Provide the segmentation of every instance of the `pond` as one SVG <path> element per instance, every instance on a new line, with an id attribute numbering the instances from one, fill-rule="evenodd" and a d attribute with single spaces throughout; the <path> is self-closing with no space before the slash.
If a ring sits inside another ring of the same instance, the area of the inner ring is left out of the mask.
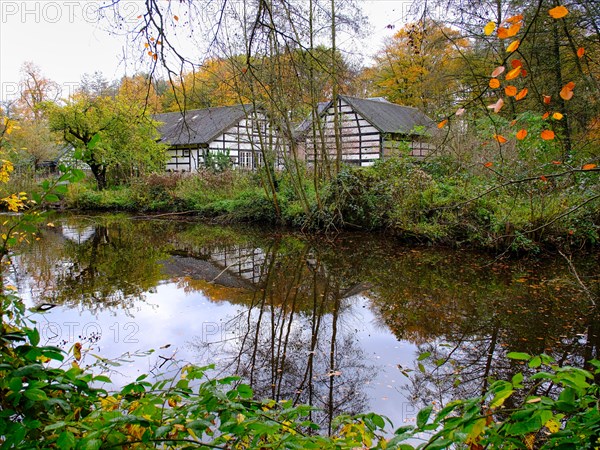
<path id="1" fill-rule="evenodd" d="M 98 216 L 58 216 L 40 233 L 40 238 L 14 259 L 12 278 L 31 308 L 44 343 L 68 349 L 79 341 L 86 352 L 82 363 L 109 372 L 115 383 L 124 383 L 146 372 L 155 378 L 174 373 L 186 364 L 216 364 L 211 376 L 238 374 L 250 384 L 259 398 L 290 399 L 323 409 L 312 418 L 327 427 L 333 415 L 374 411 L 388 416 L 397 427 L 415 420 L 416 411 L 425 404 L 441 403 L 454 396 L 479 394 L 492 377 L 509 377 L 523 367 L 502 357 L 508 352 L 549 353 L 562 362 L 580 365 L 597 354 L 600 341 L 600 320 L 591 306 L 600 293 L 598 255 L 585 255 L 569 264 L 565 258 L 533 260 L 508 260 L 466 251 L 404 246 L 381 234 L 346 233 L 331 237 L 315 237 L 269 229 L 215 226 L 156 217 Z"/>

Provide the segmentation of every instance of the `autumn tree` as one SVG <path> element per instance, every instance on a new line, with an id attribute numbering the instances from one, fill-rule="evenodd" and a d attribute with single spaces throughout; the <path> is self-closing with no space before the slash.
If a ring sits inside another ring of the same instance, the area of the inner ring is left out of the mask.
<path id="1" fill-rule="evenodd" d="M 118 96 L 114 98 L 101 96 L 93 97 L 81 92 L 71 97 L 63 106 L 50 103 L 46 105 L 52 131 L 61 133 L 65 142 L 74 147 L 76 158 L 89 165 L 100 190 L 106 188 L 109 182 L 117 183 L 132 176 L 164 169 L 166 155 L 163 144 L 157 143 L 158 134 L 156 125 L 144 112 L 144 106 L 132 103 L 127 99 Z"/>
<path id="2" fill-rule="evenodd" d="M 59 85 L 43 75 L 40 68 L 31 62 L 25 62 L 21 69 L 22 77 L 19 84 L 21 94 L 11 106 L 11 113 L 18 122 L 18 126 L 12 137 L 12 147 L 11 158 L 14 163 L 32 165 L 35 170 L 42 161 L 56 158 L 61 148 L 56 137 L 50 131 L 46 114 L 41 106 L 46 102 L 53 102 L 57 100 L 60 94 L 60 89 Z"/>
<path id="3" fill-rule="evenodd" d="M 408 24 L 400 29 L 386 44 L 376 57 L 374 66 L 366 70 L 361 77 L 368 80 L 368 93 L 373 96 L 382 96 L 393 102 L 422 109 L 428 113 L 434 114 L 452 107 L 462 96 L 464 72 L 463 55 L 470 51 L 470 43 L 454 29 L 432 20 Z"/>

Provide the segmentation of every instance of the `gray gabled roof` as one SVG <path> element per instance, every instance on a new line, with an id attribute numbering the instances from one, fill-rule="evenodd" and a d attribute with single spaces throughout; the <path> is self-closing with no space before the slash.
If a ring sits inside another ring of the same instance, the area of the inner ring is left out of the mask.
<path id="1" fill-rule="evenodd" d="M 392 103 L 380 97 L 365 99 L 341 95 L 338 97 L 350 105 L 353 109 L 382 133 L 401 134 L 411 136 L 431 133 L 432 128 L 435 124 L 433 120 L 416 108 L 404 106 Z M 312 122 L 311 118 L 307 118 L 296 128 L 296 132 L 299 136 L 308 131 Z M 318 115 L 323 115 L 332 105 L 332 101 L 319 103 L 317 109 Z"/>
<path id="2" fill-rule="evenodd" d="M 185 145 L 207 145 L 222 133 L 245 117 L 249 112 L 249 107 L 246 105 L 235 105 L 233 106 L 216 107 L 204 109 L 190 110 L 184 112 L 178 112 L 158 114 L 154 115 L 154 120 L 161 123 L 159 129 L 161 139 L 159 140 L 172 146 Z"/>
<path id="3" fill-rule="evenodd" d="M 374 99 L 364 99 L 340 95 L 340 98 L 349 104 L 355 111 L 359 113 L 376 128 L 383 133 L 388 133 L 408 135 L 415 135 L 422 134 L 434 125 L 434 121 L 416 108 L 399 105 L 384 100 L 380 98 Z"/>

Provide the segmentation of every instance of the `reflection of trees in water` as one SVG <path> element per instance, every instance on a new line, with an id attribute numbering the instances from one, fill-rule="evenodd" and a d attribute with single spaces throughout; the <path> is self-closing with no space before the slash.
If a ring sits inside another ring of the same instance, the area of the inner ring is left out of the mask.
<path id="1" fill-rule="evenodd" d="M 295 403 L 309 404 L 320 409 L 311 419 L 330 427 L 333 417 L 342 413 L 356 413 L 364 411 L 368 403 L 365 388 L 375 371 L 369 364 L 352 331 L 345 326 L 344 317 L 351 313 L 351 303 L 342 294 L 349 289 L 345 284 L 346 277 L 323 265 L 319 254 L 305 246 L 292 252 L 281 252 L 280 241 L 274 241 L 272 246 L 265 250 L 259 289 L 255 291 L 248 307 L 237 318 L 233 337 L 218 345 L 204 346 L 201 338 L 194 343 L 199 350 L 208 350 L 208 360 L 222 359 L 221 370 L 226 373 L 234 373 L 244 378 L 253 388 L 258 397 L 281 399 L 293 399 Z"/>
<path id="2" fill-rule="evenodd" d="M 130 309 L 136 301 L 144 299 L 145 293 L 155 288 L 161 278 L 160 266 L 156 263 L 163 254 L 159 248 L 149 244 L 152 234 L 144 233 L 138 225 L 134 226 L 129 222 L 117 222 L 109 225 L 98 223 L 77 229 L 60 225 L 46 231 L 39 242 L 28 251 L 19 257 L 18 263 L 28 274 L 27 280 L 34 302 L 39 305 L 44 303 L 77 306 L 94 312 L 98 310 L 116 308 Z"/>
<path id="3" fill-rule="evenodd" d="M 423 374 L 416 366 L 411 379 L 410 393 L 414 400 L 429 403 L 434 400 L 440 402 L 453 398 L 477 396 L 484 392 L 492 379 L 510 379 L 514 374 L 528 369 L 517 362 L 506 360 L 506 353 L 516 351 L 534 355 L 544 353 L 551 355 L 562 365 L 568 364 L 583 367 L 589 358 L 597 358 L 600 346 L 598 311 L 592 308 L 588 297 L 575 286 L 562 261 L 544 264 L 528 262 L 516 263 L 508 266 L 500 262 L 487 265 L 482 268 L 480 264 L 464 265 L 454 257 L 457 264 L 443 264 L 423 258 L 419 260 L 408 256 L 403 263 L 400 277 L 380 276 L 373 304 L 385 322 L 399 338 L 407 338 L 418 344 L 420 353 L 428 352 L 432 356 L 421 362 L 426 370 Z M 597 263 L 593 262 L 581 270 L 591 274 L 597 273 Z M 592 288 L 598 291 L 597 278 Z"/>

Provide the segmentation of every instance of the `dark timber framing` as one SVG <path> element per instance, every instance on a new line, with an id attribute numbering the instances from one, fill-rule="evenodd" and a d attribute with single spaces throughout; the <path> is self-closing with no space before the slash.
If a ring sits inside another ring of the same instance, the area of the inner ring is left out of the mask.
<path id="1" fill-rule="evenodd" d="M 340 95 L 337 100 L 337 108 L 332 101 L 319 105 L 319 117 L 323 132 L 322 136 L 312 132 L 313 125 L 310 121 L 306 121 L 298 127 L 301 145 L 303 145 L 305 157 L 309 164 L 324 159 L 323 148 L 330 160 L 334 160 L 336 153 L 334 126 L 335 120 L 334 113 L 338 111 L 339 134 L 341 138 L 342 162 L 364 166 L 372 165 L 376 160 L 389 156 L 407 144 L 411 155 L 420 158 L 426 157 L 433 148 L 427 141 L 427 137 L 434 129 L 432 120 L 416 109 L 393 104 L 382 99 L 362 99 Z"/>
<path id="2" fill-rule="evenodd" d="M 169 144 L 168 154 L 169 158 L 165 168 L 169 171 L 186 172 L 195 172 L 205 166 L 207 154 L 227 154 L 233 167 L 248 170 L 255 170 L 264 163 L 265 158 L 273 159 L 278 166 L 282 163 L 282 155 L 287 149 L 282 138 L 263 112 L 246 105 L 236 105 L 199 110 L 190 110 L 184 113 L 178 112 L 155 115 L 155 120 L 160 123 L 161 141 Z"/>

